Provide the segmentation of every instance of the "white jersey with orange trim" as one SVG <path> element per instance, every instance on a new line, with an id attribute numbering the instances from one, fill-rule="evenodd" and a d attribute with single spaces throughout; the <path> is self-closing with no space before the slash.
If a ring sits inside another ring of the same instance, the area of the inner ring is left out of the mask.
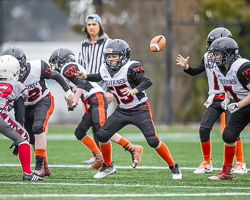
<path id="1" fill-rule="evenodd" d="M 241 67 L 245 64 L 249 63 L 250 61 L 247 59 L 242 58 L 238 58 L 230 67 L 229 71 L 228 71 L 225 76 L 220 70 L 219 67 L 215 67 L 214 70 L 215 73 L 219 81 L 223 84 L 224 88 L 225 91 L 229 94 L 230 98 L 234 99 L 235 101 L 239 101 L 243 99 L 248 95 L 250 94 L 250 91 L 244 87 L 246 86 L 244 84 L 243 86 L 238 77 L 239 77 L 238 71 L 240 67 Z M 247 72 L 247 77 L 244 78 L 248 80 L 249 80 L 248 74 Z M 249 67 L 248 70 L 250 70 Z M 242 81 L 244 79 L 243 77 Z"/>
<path id="2" fill-rule="evenodd" d="M 111 75 L 110 71 L 109 71 L 107 66 L 104 63 L 100 68 L 100 74 L 102 78 L 107 84 L 107 85 L 110 90 L 114 95 L 116 98 L 120 108 L 125 109 L 129 109 L 134 107 L 147 101 L 148 97 L 145 90 L 142 91 L 137 94 L 131 95 L 129 96 L 121 94 L 124 92 L 124 88 L 132 89 L 136 87 L 138 83 L 136 83 L 132 76 L 136 76 L 136 74 L 143 73 L 144 73 L 144 71 L 143 67 L 140 62 L 136 61 L 129 61 L 118 70 L 118 71 Z"/>
<path id="3" fill-rule="evenodd" d="M 51 71 L 49 65 L 41 60 L 39 59 L 35 60 L 29 61 L 27 63 L 27 67 L 26 74 L 22 80 L 20 80 L 28 89 L 29 92 L 27 101 L 25 102 L 25 106 L 28 106 L 36 104 L 37 102 L 47 95 L 50 91 L 44 79 L 43 78 L 46 74 L 51 74 Z"/>
<path id="4" fill-rule="evenodd" d="M 78 79 L 75 75 L 76 72 L 79 71 L 84 72 L 82 73 L 87 74 L 87 72 L 84 68 L 84 67 L 79 64 L 75 62 L 72 62 L 68 63 L 61 68 L 61 73 L 65 80 L 69 85 L 72 91 L 75 92 L 78 87 L 82 88 L 83 90 L 83 92 L 84 100 L 88 99 L 91 95 L 97 93 L 97 92 L 101 92 L 104 93 L 104 92 L 100 85 L 94 82 L 87 81 L 80 79 Z"/>

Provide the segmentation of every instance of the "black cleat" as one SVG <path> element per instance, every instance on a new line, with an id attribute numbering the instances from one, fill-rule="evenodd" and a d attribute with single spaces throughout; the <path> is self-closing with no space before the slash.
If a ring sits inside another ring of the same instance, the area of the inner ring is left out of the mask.
<path id="1" fill-rule="evenodd" d="M 30 174 L 24 173 L 23 172 L 23 177 L 22 177 L 24 181 L 43 181 L 45 180 L 41 177 L 36 175 L 34 171 Z"/>

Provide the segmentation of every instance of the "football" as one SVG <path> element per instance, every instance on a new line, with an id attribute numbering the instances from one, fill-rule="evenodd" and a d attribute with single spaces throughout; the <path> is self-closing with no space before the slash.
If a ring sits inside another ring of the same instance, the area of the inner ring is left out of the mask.
<path id="1" fill-rule="evenodd" d="M 159 35 L 157 36 L 156 36 L 153 38 L 152 39 L 150 42 L 150 50 L 153 52 L 159 52 L 164 49 L 164 48 L 166 44 L 166 39 L 163 35 Z"/>

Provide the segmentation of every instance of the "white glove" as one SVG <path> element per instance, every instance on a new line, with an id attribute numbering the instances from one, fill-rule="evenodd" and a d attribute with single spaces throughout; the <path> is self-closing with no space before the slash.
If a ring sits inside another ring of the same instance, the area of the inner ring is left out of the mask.
<path id="1" fill-rule="evenodd" d="M 227 106 L 227 107 L 231 114 L 232 113 L 233 113 L 237 111 L 238 109 L 239 111 L 238 103 L 232 103 Z"/>
<path id="2" fill-rule="evenodd" d="M 71 93 L 73 95 L 75 94 L 70 90 L 69 90 L 65 92 L 65 99 L 67 99 Z"/>
<path id="3" fill-rule="evenodd" d="M 221 107 L 225 110 L 227 110 L 227 107 L 230 102 L 230 99 L 226 98 L 221 102 Z"/>

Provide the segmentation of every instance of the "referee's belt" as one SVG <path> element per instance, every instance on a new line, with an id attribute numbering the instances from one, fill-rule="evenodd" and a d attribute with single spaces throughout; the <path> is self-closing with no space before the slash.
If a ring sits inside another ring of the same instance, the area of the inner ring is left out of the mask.
<path id="1" fill-rule="evenodd" d="M 214 99 L 225 99 L 225 93 L 221 94 L 216 94 L 214 97 Z"/>

